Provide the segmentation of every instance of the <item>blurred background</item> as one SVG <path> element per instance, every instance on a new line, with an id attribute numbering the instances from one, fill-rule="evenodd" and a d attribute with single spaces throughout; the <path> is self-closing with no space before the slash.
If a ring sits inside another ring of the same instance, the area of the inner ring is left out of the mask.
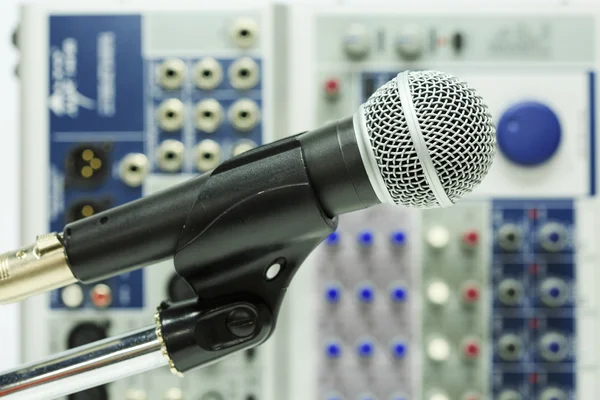
<path id="1" fill-rule="evenodd" d="M 451 209 L 421 211 L 382 206 L 342 216 L 339 228 L 313 253 L 291 285 L 275 336 L 264 345 L 178 379 L 165 368 L 72 395 L 68 400 L 529 400 L 594 400 L 600 397 L 598 285 L 600 261 L 596 242 L 599 211 L 596 126 L 600 3 L 593 1 L 522 0 L 518 1 L 218 1 L 4 1 L 0 2 L 0 78 L 3 133 L 0 137 L 0 251 L 32 242 L 35 236 L 181 182 L 253 147 L 350 115 L 380 86 L 404 70 L 436 69 L 455 74 L 477 89 L 491 109 L 497 127 L 498 157 L 488 177 L 472 195 Z M 171 261 L 91 285 L 75 285 L 0 309 L 0 370 L 147 325 L 162 299 L 181 300 L 191 297 L 189 287 L 175 275 Z"/>

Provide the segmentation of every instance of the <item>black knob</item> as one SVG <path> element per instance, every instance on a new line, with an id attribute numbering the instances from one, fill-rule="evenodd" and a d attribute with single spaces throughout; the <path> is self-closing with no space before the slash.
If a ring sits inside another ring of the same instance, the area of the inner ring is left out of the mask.
<path id="1" fill-rule="evenodd" d="M 107 390 L 105 385 L 85 390 L 77 393 L 74 393 L 68 396 L 68 400 L 108 400 L 108 395 Z"/>
<path id="2" fill-rule="evenodd" d="M 169 300 L 174 302 L 178 302 L 186 300 L 193 299 L 197 297 L 195 293 L 189 284 L 182 278 L 178 275 L 174 274 L 171 278 L 168 284 L 167 293 Z"/>
<path id="3" fill-rule="evenodd" d="M 81 346 L 100 340 L 107 338 L 107 327 L 91 322 L 85 322 L 77 325 L 72 329 L 68 337 L 68 342 L 67 344 L 68 348 L 73 348 Z"/>

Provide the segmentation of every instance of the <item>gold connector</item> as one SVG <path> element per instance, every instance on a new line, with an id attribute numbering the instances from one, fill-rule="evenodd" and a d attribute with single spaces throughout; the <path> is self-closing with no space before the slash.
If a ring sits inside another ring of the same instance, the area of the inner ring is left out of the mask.
<path id="1" fill-rule="evenodd" d="M 37 236 L 35 244 L 15 251 L 5 253 L 0 255 L 0 304 L 13 302 L 76 282 L 75 278 L 69 266 L 65 250 L 56 233 Z"/>

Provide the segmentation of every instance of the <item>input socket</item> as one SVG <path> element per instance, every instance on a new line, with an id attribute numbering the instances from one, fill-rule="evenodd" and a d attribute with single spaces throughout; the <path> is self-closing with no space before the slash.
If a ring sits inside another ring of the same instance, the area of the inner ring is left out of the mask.
<path id="1" fill-rule="evenodd" d="M 223 121 L 223 109 L 218 101 L 211 99 L 207 99 L 199 102 L 196 107 L 195 114 L 195 120 L 197 129 L 207 133 L 212 133 L 216 131 Z"/>
<path id="2" fill-rule="evenodd" d="M 84 144 L 76 147 L 70 152 L 65 161 L 66 177 L 66 184 L 69 186 L 75 186 L 92 187 L 97 186 L 104 182 L 109 175 L 110 170 L 109 165 L 110 165 L 108 153 L 112 150 L 112 144 L 97 145 Z"/>
<path id="3" fill-rule="evenodd" d="M 157 77 L 159 84 L 163 89 L 172 90 L 180 89 L 183 85 L 186 75 L 186 64 L 180 59 L 167 59 L 160 64 L 157 69 Z"/>
<path id="4" fill-rule="evenodd" d="M 258 64 L 250 57 L 243 57 L 232 63 L 228 71 L 228 76 L 232 87 L 236 89 L 243 90 L 251 89 L 256 86 L 259 80 L 260 73 Z"/>
<path id="5" fill-rule="evenodd" d="M 130 153 L 123 158 L 119 166 L 119 174 L 123 182 L 127 185 L 133 187 L 139 187 L 143 182 L 149 171 L 149 162 L 147 157 L 141 153 Z"/>
<path id="6" fill-rule="evenodd" d="M 184 122 L 184 105 L 179 99 L 171 98 L 162 102 L 158 108 L 157 113 L 157 120 L 161 129 L 168 132 L 172 132 L 180 130 L 183 126 Z"/>
<path id="7" fill-rule="evenodd" d="M 506 361 L 515 361 L 519 360 L 522 356 L 523 346 L 523 342 L 521 338 L 513 334 L 506 334 L 501 337 L 498 342 L 498 354 L 500 358 Z"/>
<path id="8" fill-rule="evenodd" d="M 234 146 L 233 151 L 233 156 L 237 156 L 241 154 L 257 147 L 256 143 L 250 140 L 241 140 Z"/>
<path id="9" fill-rule="evenodd" d="M 249 99 L 239 99 L 229 108 L 229 118 L 235 129 L 244 132 L 250 131 L 256 127 L 260 120 L 260 111 L 256 102 Z"/>
<path id="10" fill-rule="evenodd" d="M 506 224 L 501 226 L 497 233 L 498 244 L 503 250 L 511 252 L 517 251 L 521 246 L 522 240 L 522 236 L 520 228 L 514 224 Z"/>
<path id="11" fill-rule="evenodd" d="M 220 63 L 213 58 L 207 57 L 195 64 L 194 71 L 194 80 L 195 84 L 199 89 L 206 90 L 211 90 L 216 88 L 222 82 L 223 76 L 223 71 Z"/>
<path id="12" fill-rule="evenodd" d="M 233 22 L 231 29 L 231 37 L 233 42 L 237 47 L 244 48 L 249 48 L 255 45 L 257 41 L 258 37 L 258 27 L 257 23 L 253 20 L 248 18 L 238 18 Z"/>
<path id="13" fill-rule="evenodd" d="M 569 289 L 567 283 L 563 279 L 551 277 L 543 280 L 540 286 L 540 299 L 546 306 L 551 307 L 560 307 L 564 305 L 567 301 L 569 297 Z"/>
<path id="14" fill-rule="evenodd" d="M 203 172 L 211 170 L 215 168 L 219 165 L 221 158 L 221 151 L 220 146 L 217 142 L 207 139 L 202 141 L 196 146 L 195 151 L 195 156 L 196 166 L 198 170 Z"/>
<path id="15" fill-rule="evenodd" d="M 541 357 L 545 360 L 549 362 L 559 362 L 564 360 L 567 356 L 569 351 L 567 338 L 563 335 L 558 333 L 547 333 L 542 336 L 539 342 L 539 353 Z"/>
<path id="16" fill-rule="evenodd" d="M 183 165 L 185 147 L 181 142 L 174 140 L 164 140 L 157 149 L 157 165 L 162 171 L 169 172 L 176 172 L 180 171 Z"/>
<path id="17" fill-rule="evenodd" d="M 92 216 L 100 212 L 104 211 L 108 209 L 112 206 L 112 201 L 109 199 L 100 200 L 94 199 L 83 199 L 75 202 L 70 205 L 67 210 L 65 219 L 67 224 L 76 221 Z"/>

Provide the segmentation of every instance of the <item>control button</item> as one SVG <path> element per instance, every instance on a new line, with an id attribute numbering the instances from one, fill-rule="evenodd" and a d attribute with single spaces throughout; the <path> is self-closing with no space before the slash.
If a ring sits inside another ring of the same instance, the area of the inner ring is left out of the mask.
<path id="1" fill-rule="evenodd" d="M 427 296 L 429 301 L 434 305 L 441 306 L 447 303 L 449 299 L 450 295 L 450 290 L 446 283 L 440 281 L 436 281 L 429 284 L 427 288 Z"/>
<path id="2" fill-rule="evenodd" d="M 450 356 L 450 346 L 447 340 L 443 338 L 435 338 L 430 340 L 427 346 L 427 354 L 430 359 L 437 362 L 443 362 L 448 360 Z"/>
<path id="3" fill-rule="evenodd" d="M 523 296 L 523 287 L 522 283 L 514 279 L 505 279 L 501 281 L 498 287 L 498 297 L 501 303 L 508 306 L 515 306 L 520 304 Z"/>
<path id="4" fill-rule="evenodd" d="M 519 393 L 513 390 L 504 390 L 498 395 L 498 400 L 523 400 L 523 396 Z"/>
<path id="5" fill-rule="evenodd" d="M 370 45 L 368 32 L 365 26 L 358 24 L 352 24 L 343 36 L 343 48 L 349 58 L 356 59 L 364 58 L 368 54 Z"/>
<path id="6" fill-rule="evenodd" d="M 539 344 L 540 356 L 547 361 L 552 362 L 558 362 L 563 360 L 567 357 L 568 351 L 568 343 L 567 339 L 564 335 L 556 333 L 547 333 L 542 336 Z"/>
<path id="7" fill-rule="evenodd" d="M 523 346 L 523 342 L 521 338 L 513 334 L 505 334 L 499 339 L 498 344 L 498 354 L 501 359 L 507 361 L 516 361 L 520 359 L 522 355 Z"/>
<path id="8" fill-rule="evenodd" d="M 567 301 L 569 296 L 569 292 L 568 287 L 566 283 L 563 279 L 557 278 L 547 278 L 541 283 L 540 292 L 540 296 L 541 300 L 546 306 L 551 307 L 559 307 L 564 305 Z"/>
<path id="9" fill-rule="evenodd" d="M 521 246 L 521 230 L 517 225 L 513 224 L 503 224 L 499 229 L 497 235 L 498 244 L 503 250 L 508 251 L 514 251 L 518 250 Z"/>
<path id="10" fill-rule="evenodd" d="M 499 120 L 497 128 L 497 139 L 499 148 L 506 157 L 513 162 L 525 166 L 535 166 L 547 162 L 556 152 L 561 142 L 561 127 L 557 116 L 547 105 L 531 101 L 516 104 L 507 109 Z"/>
<path id="11" fill-rule="evenodd" d="M 394 358 L 399 359 L 401 359 L 405 357 L 407 352 L 407 344 L 403 341 L 397 341 L 392 344 L 392 351 Z"/>
<path id="12" fill-rule="evenodd" d="M 369 304 L 373 302 L 375 297 L 375 289 L 370 285 L 363 285 L 358 288 L 357 293 L 358 298 L 360 302 Z"/>
<path id="13" fill-rule="evenodd" d="M 477 231 L 471 230 L 464 233 L 463 232 L 462 239 L 463 246 L 467 249 L 472 249 L 476 248 L 479 243 L 479 238 L 480 240 L 479 234 Z"/>
<path id="14" fill-rule="evenodd" d="M 324 89 L 325 96 L 330 100 L 334 100 L 338 98 L 339 98 L 340 90 L 340 83 L 339 79 L 335 78 L 330 78 L 325 81 L 323 89 Z"/>
<path id="15" fill-rule="evenodd" d="M 463 343 L 462 348 L 463 354 L 467 359 L 472 360 L 476 359 L 479 357 L 481 350 L 480 342 L 477 339 L 472 338 L 466 339 Z"/>
<path id="16" fill-rule="evenodd" d="M 326 244 L 332 246 L 338 245 L 340 241 L 340 234 L 337 232 L 332 232 L 326 239 Z"/>
<path id="17" fill-rule="evenodd" d="M 406 233 L 403 231 L 400 230 L 392 232 L 390 239 L 391 239 L 391 243 L 396 246 L 402 246 L 406 244 Z"/>
<path id="18" fill-rule="evenodd" d="M 165 392 L 163 396 L 163 400 L 183 400 L 184 398 L 182 390 L 174 387 L 169 389 Z"/>
<path id="19" fill-rule="evenodd" d="M 538 400 L 567 400 L 567 395 L 563 390 L 555 388 L 550 388 L 543 390 L 539 396 Z"/>
<path id="20" fill-rule="evenodd" d="M 191 287 L 186 280 L 181 277 L 177 274 L 173 274 L 173 275 L 169 281 L 167 288 L 167 295 L 170 300 L 174 302 L 180 302 L 186 300 L 193 299 L 197 297 L 195 293 Z"/>
<path id="21" fill-rule="evenodd" d="M 105 327 L 92 322 L 84 322 L 74 326 L 69 334 L 67 341 L 67 347 L 70 349 L 86 345 L 107 338 L 107 332 Z"/>
<path id="22" fill-rule="evenodd" d="M 342 354 L 342 348 L 340 344 L 336 342 L 332 342 L 332 343 L 327 344 L 325 351 L 328 358 L 332 359 L 336 359 L 340 357 Z"/>
<path id="23" fill-rule="evenodd" d="M 428 396 L 427 400 L 450 400 L 450 398 L 445 394 L 441 392 L 435 392 Z"/>
<path id="24" fill-rule="evenodd" d="M 479 301 L 480 297 L 480 287 L 478 283 L 473 281 L 469 281 L 464 284 L 461 290 L 462 294 L 463 303 L 467 305 L 471 305 L 475 304 Z"/>
<path id="25" fill-rule="evenodd" d="M 145 391 L 141 389 L 128 389 L 125 393 L 125 400 L 147 400 L 147 395 Z"/>
<path id="26" fill-rule="evenodd" d="M 360 357 L 364 358 L 368 358 L 372 357 L 374 353 L 375 347 L 372 341 L 368 340 L 363 340 L 365 341 L 360 342 L 357 347 L 357 352 Z"/>
<path id="27" fill-rule="evenodd" d="M 92 288 L 91 293 L 91 300 L 94 305 L 99 308 L 105 308 L 109 306 L 112 302 L 112 292 L 109 286 L 105 284 L 97 284 Z"/>
<path id="28" fill-rule="evenodd" d="M 64 305 L 70 308 L 76 308 L 82 305 L 84 300 L 84 294 L 82 289 L 78 284 L 73 284 L 64 288 L 61 292 L 61 299 Z"/>
<path id="29" fill-rule="evenodd" d="M 546 223 L 541 227 L 539 234 L 539 241 L 542 248 L 547 251 L 552 252 L 557 252 L 563 250 L 567 244 L 568 238 L 568 234 L 567 230 L 564 225 L 557 223 Z"/>
<path id="30" fill-rule="evenodd" d="M 422 30 L 417 26 L 404 26 L 395 39 L 395 44 L 396 50 L 401 57 L 412 60 L 418 58 L 424 50 L 425 44 L 425 40 Z"/>
<path id="31" fill-rule="evenodd" d="M 358 233 L 358 241 L 361 246 L 365 247 L 369 247 L 373 244 L 374 240 L 374 235 L 372 231 L 368 230 L 364 230 Z"/>
<path id="32" fill-rule="evenodd" d="M 325 293 L 326 300 L 331 304 L 335 304 L 339 303 L 340 299 L 341 299 L 342 289 L 337 285 L 331 285 L 326 288 Z"/>
<path id="33" fill-rule="evenodd" d="M 447 246 L 450 240 L 450 234 L 448 230 L 444 227 L 440 226 L 435 226 L 430 229 L 427 233 L 426 238 L 427 243 L 434 249 L 442 249 Z"/>
<path id="34" fill-rule="evenodd" d="M 406 301 L 407 297 L 407 288 L 401 285 L 397 285 L 392 287 L 390 295 L 391 299 L 394 303 L 402 303 Z"/>

